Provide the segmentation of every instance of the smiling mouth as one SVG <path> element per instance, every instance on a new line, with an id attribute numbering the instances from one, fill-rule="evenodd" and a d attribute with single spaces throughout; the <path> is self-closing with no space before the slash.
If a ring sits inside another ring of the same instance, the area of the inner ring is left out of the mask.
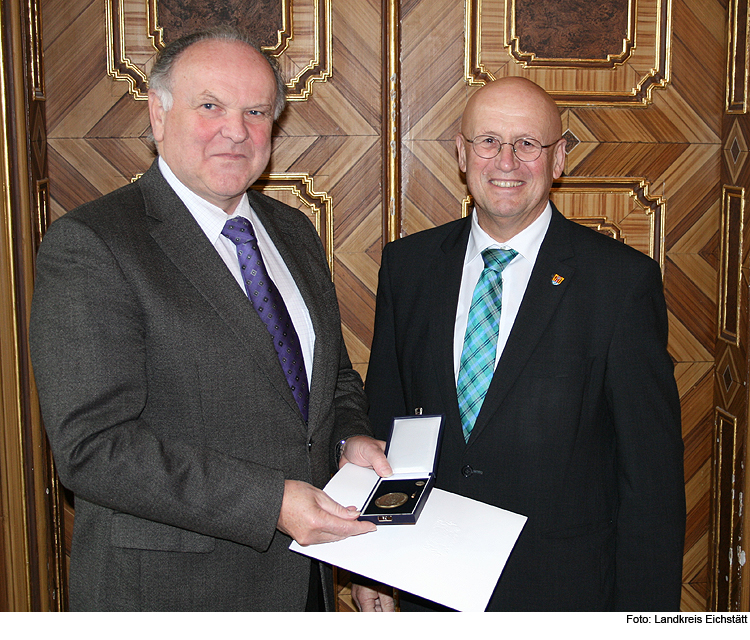
<path id="1" fill-rule="evenodd" d="M 503 188 L 509 188 L 521 186 L 523 183 L 522 181 L 500 180 L 495 179 L 489 181 L 492 185 Z"/>

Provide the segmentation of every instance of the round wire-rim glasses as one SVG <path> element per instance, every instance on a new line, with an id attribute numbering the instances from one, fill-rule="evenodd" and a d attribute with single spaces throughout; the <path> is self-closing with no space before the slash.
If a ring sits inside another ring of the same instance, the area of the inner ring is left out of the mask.
<path id="1" fill-rule="evenodd" d="M 554 146 L 559 140 L 547 145 L 543 145 L 538 140 L 531 138 L 521 138 L 513 142 L 501 142 L 496 138 L 492 136 L 478 136 L 472 140 L 464 136 L 465 141 L 471 144 L 476 154 L 480 157 L 486 159 L 491 159 L 497 156 L 504 145 L 510 145 L 516 158 L 523 162 L 532 162 L 539 158 L 543 149 Z"/>

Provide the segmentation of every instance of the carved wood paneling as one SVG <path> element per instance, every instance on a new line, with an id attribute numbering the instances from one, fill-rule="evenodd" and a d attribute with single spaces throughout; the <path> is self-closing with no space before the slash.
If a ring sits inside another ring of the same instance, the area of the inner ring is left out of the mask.
<path id="1" fill-rule="evenodd" d="M 730 156 L 735 167 L 747 150 L 746 137 L 734 143 L 722 141 L 722 112 L 725 101 L 726 7 L 722 0 L 658 0 L 542 3 L 498 0 L 466 0 L 465 9 L 456 3 L 415 0 L 401 7 L 402 125 L 401 235 L 449 221 L 465 212 L 466 187 L 457 167 L 454 138 L 470 87 L 500 76 L 523 75 L 548 88 L 559 104 L 568 145 L 565 173 L 553 190 L 553 198 L 565 214 L 616 236 L 658 259 L 663 269 L 670 324 L 670 350 L 681 397 L 688 510 L 682 605 L 684 610 L 705 610 L 709 601 L 709 549 L 715 369 L 722 195 L 720 169 L 723 157 Z M 587 5 L 588 53 L 576 55 L 567 46 L 566 7 Z M 618 50 L 606 32 L 616 22 Z M 532 37 L 533 28 L 546 24 L 555 27 Z M 612 22 L 596 19 L 611 9 Z M 738 358 L 737 366 L 742 373 L 746 361 Z"/>
<path id="2" fill-rule="evenodd" d="M 541 3 L 530 0 L 467 0 L 465 74 L 469 84 L 480 84 L 500 76 L 523 74 L 544 85 L 560 104 L 582 105 L 599 104 L 645 106 L 651 102 L 653 89 L 665 86 L 670 80 L 670 0 L 605 0 L 594 2 L 568 0 L 552 3 Z"/>
<path id="3" fill-rule="evenodd" d="M 331 74 L 332 51 L 331 30 L 331 0 L 225 0 L 210 5 L 196 0 L 172 0 L 164 4 L 156 0 L 105 0 L 105 23 L 107 35 L 107 72 L 114 78 L 128 83 L 130 92 L 136 100 L 145 100 L 147 96 L 147 75 L 157 52 L 166 42 L 206 26 L 230 24 L 244 30 L 272 55 L 277 56 L 288 85 L 288 100 L 305 100 L 310 96 L 313 82 L 324 82 Z"/>
<path id="4" fill-rule="evenodd" d="M 748 341 L 749 271 L 748 188 L 750 184 L 750 167 L 748 163 L 748 133 L 750 126 L 748 111 L 748 83 L 750 76 L 747 47 L 750 25 L 747 0 L 729 0 L 726 32 L 727 45 L 725 64 L 726 87 L 722 133 L 722 191 L 720 227 L 720 276 L 719 281 L 716 368 L 714 391 L 716 414 L 714 421 L 713 460 L 711 479 L 711 523 L 708 603 L 712 611 L 747 611 L 750 607 L 750 566 L 747 562 L 747 537 L 750 533 L 748 459 Z"/>
<path id="5" fill-rule="evenodd" d="M 379 0 L 277 0 L 283 26 L 276 41 L 267 46 L 278 56 L 289 85 L 290 103 L 274 130 L 274 149 L 271 163 L 256 187 L 302 210 L 316 225 L 327 251 L 341 304 L 344 335 L 355 367 L 364 375 L 372 336 L 375 291 L 382 234 L 381 71 L 381 4 Z M 155 156 L 147 137 L 149 127 L 144 80 L 161 38 L 190 26 L 174 17 L 190 2 L 171 2 L 171 14 L 160 13 L 158 1 L 108 0 L 102 3 L 91 0 L 43 0 L 46 61 L 50 219 L 57 218 L 68 210 L 123 185 L 148 167 Z M 231 9 L 252 15 L 253 1 L 223 3 Z M 65 522 L 68 533 L 73 511 L 67 504 Z"/>
<path id="6" fill-rule="evenodd" d="M 0 72 L 4 108 L 1 116 L 3 184 L 0 261 L 2 265 L 0 281 L 0 327 L 0 414 L 0 554 L 0 609 L 21 610 L 54 610 L 63 607 L 63 582 L 64 559 L 58 534 L 61 521 L 54 516 L 59 503 L 58 487 L 41 421 L 28 351 L 27 326 L 33 284 L 35 251 L 46 224 L 48 205 L 45 106 L 46 93 L 41 40 L 40 3 L 36 0 L 0 4 L 3 28 L 1 37 Z"/>
<path id="7" fill-rule="evenodd" d="M 714 437 L 719 415 L 739 421 L 732 437 L 742 444 L 747 420 L 747 294 L 750 277 L 746 239 L 721 223 L 738 203 L 723 194 L 750 184 L 747 102 L 747 0 L 599 0 L 589 4 L 607 15 L 589 12 L 585 53 L 561 39 L 572 30 L 559 28 L 565 13 L 582 2 L 543 3 L 517 0 L 325 0 L 278 0 L 276 52 L 299 93 L 275 128 L 273 158 L 261 187 L 298 206 L 316 221 L 332 261 L 347 344 L 356 367 L 364 374 L 369 356 L 380 250 L 384 241 L 455 219 L 466 210 L 466 187 L 457 166 L 454 140 L 463 107 L 473 86 L 503 75 L 525 75 L 545 86 L 558 100 L 568 143 L 566 168 L 553 196 L 563 211 L 654 256 L 663 267 L 670 325 L 670 352 L 681 397 L 688 513 L 683 575 L 683 610 L 705 610 L 728 570 L 727 606 L 747 606 L 748 593 L 735 586 L 748 580 L 748 564 L 727 566 L 726 555 L 742 531 L 710 506 L 726 507 L 727 477 L 737 464 L 715 465 Z M 49 168 L 49 218 L 122 185 L 149 166 L 154 153 L 146 139 L 148 120 L 144 102 L 136 98 L 160 33 L 186 3 L 172 2 L 171 18 L 152 0 L 42 0 Z M 126 23 L 108 19 L 104 6 L 130 12 Z M 749 512 L 747 479 L 742 480 L 745 498 L 744 513 Z M 123 33 L 122 49 L 116 52 L 114 33 Z M 556 25 L 554 32 L 541 28 L 546 22 Z"/>

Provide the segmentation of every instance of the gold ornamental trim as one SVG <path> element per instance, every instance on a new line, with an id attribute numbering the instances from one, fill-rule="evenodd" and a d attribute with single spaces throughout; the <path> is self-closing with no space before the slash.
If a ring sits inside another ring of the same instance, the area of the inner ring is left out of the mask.
<path id="1" fill-rule="evenodd" d="M 520 50 L 515 25 L 516 0 L 466 0 L 465 25 L 464 80 L 468 86 L 480 86 L 505 75 L 523 75 L 544 86 L 560 106 L 604 106 L 645 107 L 652 104 L 652 90 L 665 88 L 671 80 L 672 0 L 657 0 L 647 3 L 628 0 L 628 28 L 621 53 L 608 55 L 606 59 L 540 58 L 535 53 Z M 572 84 L 581 88 L 573 92 L 568 89 Z"/>
<path id="2" fill-rule="evenodd" d="M 331 196 L 325 191 L 315 191 L 313 177 L 306 173 L 271 173 L 262 175 L 251 188 L 264 192 L 286 192 L 292 195 L 298 202 L 303 204 L 312 214 L 312 222 L 323 243 L 329 268 L 333 277 L 334 263 L 333 212 L 333 202 Z"/>
<path id="3" fill-rule="evenodd" d="M 41 8 L 39 5 L 39 0 L 27 0 L 27 17 L 28 23 L 27 27 L 29 35 L 29 76 L 31 87 L 31 95 L 33 100 L 43 101 L 46 100 L 46 93 L 43 60 L 42 26 L 41 21 Z"/>
<path id="4" fill-rule="evenodd" d="M 395 0 L 389 0 L 387 12 L 387 50 L 386 69 L 388 81 L 387 96 L 384 101 L 387 107 L 387 129 L 385 137 L 385 163 L 387 196 L 387 206 L 385 220 L 385 243 L 399 238 L 401 225 L 401 204 L 400 200 L 401 166 L 400 96 L 400 4 Z"/>
<path id="5" fill-rule="evenodd" d="M 604 224 L 597 222 L 599 218 L 578 217 L 567 211 L 562 211 L 571 219 L 604 231 L 609 235 L 625 240 L 629 245 L 634 246 L 648 255 L 658 262 L 663 272 L 665 256 L 665 241 L 662 231 L 666 217 L 667 204 L 665 197 L 651 194 L 651 183 L 645 179 L 626 177 L 622 178 L 612 177 L 572 177 L 568 176 L 554 182 L 551 191 L 551 199 L 564 194 L 573 194 L 577 195 L 588 194 L 598 198 L 607 198 L 611 196 L 625 196 L 631 200 L 637 211 L 641 212 L 648 226 L 637 246 L 635 240 L 638 234 L 626 232 L 627 220 L 612 220 L 609 216 Z"/>
<path id="6" fill-rule="evenodd" d="M 714 432 L 713 436 L 711 511 L 709 574 L 709 611 L 729 611 L 728 605 L 735 600 L 737 592 L 740 586 L 741 560 L 735 553 L 726 553 L 726 550 L 740 550 L 739 538 L 742 520 L 738 516 L 741 512 L 743 493 L 741 485 L 738 480 L 743 477 L 742 460 L 738 460 L 739 438 L 739 424 L 738 417 L 717 406 L 715 410 Z"/>
<path id="7" fill-rule="evenodd" d="M 25 145 L 13 141 L 25 139 L 25 119 L 8 117 L 14 113 L 24 113 L 22 84 L 12 91 L 13 79 L 23 78 L 23 53 L 16 44 L 21 42 L 20 5 L 8 7 L 8 16 L 3 15 L 0 48 L 0 170 L 3 186 L 0 201 L 0 426 L 0 537 L 3 571 L 0 577 L 6 601 L 11 611 L 31 611 L 33 580 L 30 555 L 37 552 L 31 545 L 29 528 L 30 516 L 35 506 L 29 502 L 29 463 L 33 464 L 26 452 L 30 444 L 24 432 L 22 394 L 24 383 L 21 376 L 22 356 L 20 349 L 22 331 L 19 320 L 24 301 L 19 299 L 18 278 L 24 268 L 23 261 L 19 261 L 16 242 L 15 219 L 29 214 L 22 201 L 22 210 L 18 210 L 14 195 L 17 176 L 14 155 L 20 154 L 19 168 L 26 163 Z M 19 199 L 25 195 L 18 191 Z"/>
<path id="8" fill-rule="evenodd" d="M 622 50 L 615 54 L 609 54 L 604 58 L 571 58 L 561 59 L 540 57 L 534 52 L 521 50 L 516 28 L 516 0 L 506 0 L 506 46 L 512 58 L 527 67 L 537 66 L 556 67 L 581 67 L 610 69 L 622 64 L 630 57 L 632 50 L 635 46 L 636 34 L 636 25 L 635 21 L 636 13 L 636 0 L 628 0 L 628 12 L 626 37 L 622 41 Z M 510 2 L 511 10 L 507 11 L 508 4 Z"/>
<path id="9" fill-rule="evenodd" d="M 721 253 L 720 276 L 718 338 L 736 347 L 740 347 L 740 323 L 742 292 L 742 260 L 744 243 L 745 188 L 724 185 L 722 189 L 721 230 Z"/>
<path id="10" fill-rule="evenodd" d="M 750 13 L 747 0 L 730 0 L 729 5 L 727 49 L 727 74 L 725 110 L 729 114 L 746 114 L 748 107 L 748 87 L 750 68 L 750 63 L 748 53 L 748 43 L 750 39 Z"/>
<path id="11" fill-rule="evenodd" d="M 311 94 L 313 82 L 327 82 L 332 74 L 331 0 L 282 0 L 282 28 L 276 32 L 277 40 L 275 44 L 262 47 L 270 55 L 279 59 L 283 74 L 287 79 L 287 101 L 306 101 Z M 135 100 L 147 100 L 147 76 L 157 52 L 164 47 L 163 30 L 158 21 L 158 0 L 105 0 L 105 12 L 107 73 L 117 81 L 128 83 L 128 90 Z M 295 37 L 295 24 L 304 35 Z"/>
<path id="12" fill-rule="evenodd" d="M 551 189 L 550 198 L 567 218 L 589 227 L 623 242 L 645 253 L 658 262 L 663 272 L 665 255 L 664 239 L 662 232 L 666 215 L 666 200 L 661 196 L 655 196 L 650 193 L 651 183 L 645 179 L 608 177 L 577 177 L 566 176 L 554 182 Z M 588 198 L 607 201 L 606 206 L 579 207 L 574 204 L 568 205 L 563 200 L 579 200 Z M 617 217 L 577 216 L 574 211 L 586 210 L 607 211 L 618 210 Z M 462 217 L 466 217 L 472 212 L 473 202 L 471 196 L 467 195 L 462 202 Z M 631 205 L 623 206 L 622 198 L 627 198 Z"/>

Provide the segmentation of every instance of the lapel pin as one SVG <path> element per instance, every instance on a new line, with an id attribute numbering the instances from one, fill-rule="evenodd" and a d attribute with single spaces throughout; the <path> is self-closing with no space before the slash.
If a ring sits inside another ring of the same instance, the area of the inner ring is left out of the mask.
<path id="1" fill-rule="evenodd" d="M 558 275 L 560 274 L 555 274 L 552 278 L 551 282 L 554 286 L 558 286 L 559 285 L 563 282 L 564 278 L 565 277 Z"/>

